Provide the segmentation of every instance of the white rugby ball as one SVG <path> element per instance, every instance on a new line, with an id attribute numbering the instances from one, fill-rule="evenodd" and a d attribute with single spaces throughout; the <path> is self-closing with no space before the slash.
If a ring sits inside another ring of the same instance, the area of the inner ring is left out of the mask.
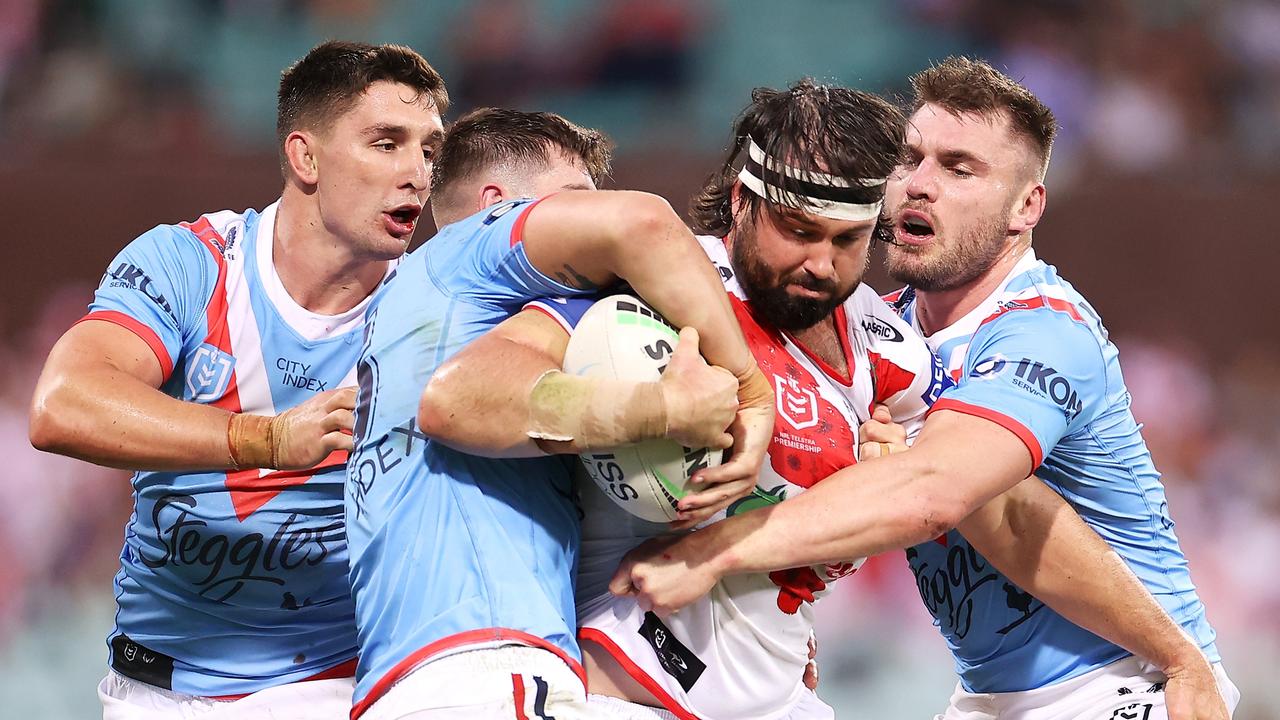
<path id="1" fill-rule="evenodd" d="M 582 376 L 645 382 L 657 382 L 678 344 L 678 331 L 652 308 L 637 298 L 629 295 L 615 295 L 597 301 L 583 316 L 574 330 L 567 347 L 563 367 L 565 372 Z M 658 439 L 621 447 L 581 454 L 580 459 L 587 473 L 605 495 L 630 514 L 651 522 L 669 522 L 676 518 L 678 500 L 685 496 L 688 479 L 698 469 L 716 466 L 723 462 L 724 451 L 705 448 L 689 449 L 672 440 Z"/>

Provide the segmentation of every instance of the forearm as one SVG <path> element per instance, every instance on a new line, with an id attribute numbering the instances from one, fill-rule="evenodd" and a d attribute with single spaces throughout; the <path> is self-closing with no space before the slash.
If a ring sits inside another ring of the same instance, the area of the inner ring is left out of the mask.
<path id="1" fill-rule="evenodd" d="M 715 566 L 719 575 L 765 572 L 807 565 L 848 561 L 916 544 L 936 537 L 951 527 L 955 515 L 944 508 L 957 506 L 958 500 L 946 494 L 946 483 L 938 482 L 935 474 L 905 453 L 867 461 L 836 473 L 801 494 L 781 503 L 740 515 L 706 527 L 685 539 L 698 546 L 698 554 Z"/>
<path id="2" fill-rule="evenodd" d="M 1033 477 L 981 507 L 958 525 L 958 530 L 977 550 L 1012 581 L 1070 621 L 1150 661 L 1165 670 L 1206 662 L 1198 647 L 1159 604 L 1117 553 L 1100 538 L 1057 493 Z"/>
<path id="3" fill-rule="evenodd" d="M 693 235 L 666 201 L 653 194 L 631 191 L 558 193 L 530 209 L 524 231 L 524 245 L 531 263 L 545 273 L 578 290 L 596 290 L 620 278 L 631 284 L 637 294 L 678 327 L 693 327 L 699 331 L 704 356 L 713 364 L 726 368 L 740 378 L 755 368 L 718 273 Z"/>
<path id="4" fill-rule="evenodd" d="M 702 355 L 711 363 L 725 368 L 740 378 L 755 366 L 717 271 L 688 229 L 673 215 L 652 229 L 654 242 L 636 242 L 634 237 L 626 239 L 618 249 L 619 273 L 637 293 L 676 327 L 693 327 L 700 332 Z"/>
<path id="5" fill-rule="evenodd" d="M 37 448 L 110 467 L 151 470 L 229 469 L 233 466 L 228 444 L 229 412 L 215 407 L 177 400 L 122 371 L 103 366 L 78 368 L 73 372 L 62 372 L 53 377 L 42 377 L 32 404 L 30 439 Z"/>
<path id="6" fill-rule="evenodd" d="M 731 573 L 767 571 L 823 562 L 843 562 L 917 544 L 944 534 L 977 508 L 1025 478 L 1030 470 L 1030 453 L 1016 436 L 988 420 L 946 410 L 930 414 L 913 447 L 904 452 L 872 459 L 842 469 L 786 502 L 726 520 L 707 528 L 705 553 Z"/>
<path id="7" fill-rule="evenodd" d="M 603 382 L 559 373 L 568 336 L 561 327 L 540 312 L 527 310 L 507 320 L 451 358 L 435 372 L 425 388 L 419 406 L 419 428 L 428 436 L 463 452 L 489 457 L 531 457 L 551 453 L 577 453 L 631 443 L 659 436 L 665 428 L 665 410 L 657 384 L 616 381 Z"/>

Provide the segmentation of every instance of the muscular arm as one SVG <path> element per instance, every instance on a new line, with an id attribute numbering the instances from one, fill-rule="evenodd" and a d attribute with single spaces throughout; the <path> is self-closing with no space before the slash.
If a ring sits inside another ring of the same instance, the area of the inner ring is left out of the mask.
<path id="1" fill-rule="evenodd" d="M 839 562 L 908 546 L 931 539 L 952 528 L 975 509 L 1024 479 L 1031 471 L 1031 454 L 1015 435 L 995 423 L 973 416 L 945 410 L 930 414 L 914 446 L 908 451 L 870 460 L 838 471 L 799 496 L 782 503 L 721 521 L 684 539 L 698 548 L 692 554 L 713 563 L 719 575 L 770 571 L 818 563 Z"/>
<path id="2" fill-rule="evenodd" d="M 722 432 L 736 408 L 734 380 L 725 371 L 711 368 L 697 355 L 697 339 L 688 331 L 683 332 L 675 353 L 659 383 L 613 381 L 603 383 L 560 373 L 555 379 L 554 397 L 535 400 L 535 389 L 548 371 L 560 370 L 569 337 L 560 324 L 541 311 L 524 310 L 477 339 L 438 368 L 425 387 L 419 405 L 419 428 L 427 435 L 463 452 L 490 457 L 526 457 L 550 453 L 575 453 L 636 442 L 666 433 L 697 446 L 713 441 L 725 441 Z M 535 406 L 543 413 L 574 416 L 568 426 L 592 425 L 592 431 L 563 440 L 531 439 Z M 581 421 L 584 413 L 593 415 L 598 421 Z M 655 385 L 649 398 L 638 395 Z"/>
<path id="3" fill-rule="evenodd" d="M 584 289 L 607 286 L 620 277 L 677 327 L 693 327 L 699 331 L 702 351 L 709 362 L 727 369 L 740 379 L 756 367 L 736 320 L 717 272 L 685 224 L 663 198 L 647 193 L 628 191 L 571 191 L 547 197 L 529 212 L 522 237 L 530 262 L 543 273 L 569 286 Z"/>
<path id="4" fill-rule="evenodd" d="M 111 467 L 159 470 L 224 469 L 232 467 L 227 440 L 230 412 L 218 408 L 175 400 L 157 389 L 163 381 L 160 364 L 148 344 L 125 328 L 109 322 L 89 320 L 75 325 L 59 340 L 50 353 L 36 387 L 30 413 L 29 439 L 36 448 Z"/>
<path id="5" fill-rule="evenodd" d="M 1116 552 L 1081 519 L 1062 497 L 1033 476 L 979 508 L 956 527 L 959 531 L 987 560 L 1018 585 L 1070 621 L 1166 669 L 1190 666 L 1206 662 L 1198 647 L 1174 620 L 1170 617 Z"/>
<path id="6" fill-rule="evenodd" d="M 424 389 L 419 405 L 418 426 L 427 435 L 461 451 L 489 457 L 530 457 L 546 454 L 528 435 L 529 397 L 534 384 L 546 371 L 560 369 L 569 336 L 556 322 L 542 312 L 524 310 L 477 339 L 438 368 Z"/>
<path id="7" fill-rule="evenodd" d="M 832 474 L 802 494 L 775 505 L 725 519 L 668 544 L 646 543 L 628 554 L 609 585 L 614 594 L 636 593 L 642 606 L 662 613 L 675 611 L 705 594 L 723 576 L 846 561 L 916 544 L 935 537 L 952 528 L 982 504 L 1026 478 L 1033 467 L 1030 452 L 1013 433 L 990 421 L 944 409 L 929 415 L 912 449 L 859 463 Z"/>
<path id="8" fill-rule="evenodd" d="M 213 406 L 177 400 L 158 390 L 164 379 L 159 362 L 148 344 L 128 330 L 111 322 L 91 320 L 74 325 L 54 346 L 37 383 L 30 410 L 29 439 L 36 448 L 111 467 L 138 470 L 216 470 L 237 468 L 237 458 L 250 467 L 275 468 L 302 468 L 314 465 L 334 450 L 349 449 L 354 390 L 349 388 L 326 391 L 273 418 L 229 412 Z"/>

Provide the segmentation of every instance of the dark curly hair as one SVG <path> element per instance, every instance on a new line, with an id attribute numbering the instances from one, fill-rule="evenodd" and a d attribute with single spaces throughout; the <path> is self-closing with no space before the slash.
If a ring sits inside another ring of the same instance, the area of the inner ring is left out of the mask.
<path id="1" fill-rule="evenodd" d="M 905 122 L 900 110 L 878 96 L 849 88 L 820 84 L 806 77 L 786 89 L 758 88 L 752 92 L 752 102 L 734 122 L 732 141 L 722 165 L 708 177 L 701 191 L 691 200 L 690 219 L 696 232 L 724 237 L 734 226 L 731 198 L 732 189 L 744 159 L 748 139 L 752 139 L 768 156 L 785 161 L 788 166 L 808 172 L 820 172 L 847 179 L 886 178 L 901 159 Z M 749 191 L 741 196 L 753 218 L 764 199 Z M 793 192 L 783 177 L 783 191 Z"/>

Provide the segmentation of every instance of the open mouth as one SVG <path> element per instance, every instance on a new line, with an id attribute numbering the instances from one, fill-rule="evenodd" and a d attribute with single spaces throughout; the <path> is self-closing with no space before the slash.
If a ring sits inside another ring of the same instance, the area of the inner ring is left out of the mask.
<path id="1" fill-rule="evenodd" d="M 414 204 L 407 203 L 384 213 L 385 223 L 389 232 L 395 237 L 402 237 L 412 234 L 422 210 L 421 206 Z"/>
<path id="2" fill-rule="evenodd" d="M 922 212 L 911 210 L 903 210 L 900 215 L 895 232 L 897 241 L 909 244 L 922 244 L 934 236 L 934 228 L 931 219 Z"/>

